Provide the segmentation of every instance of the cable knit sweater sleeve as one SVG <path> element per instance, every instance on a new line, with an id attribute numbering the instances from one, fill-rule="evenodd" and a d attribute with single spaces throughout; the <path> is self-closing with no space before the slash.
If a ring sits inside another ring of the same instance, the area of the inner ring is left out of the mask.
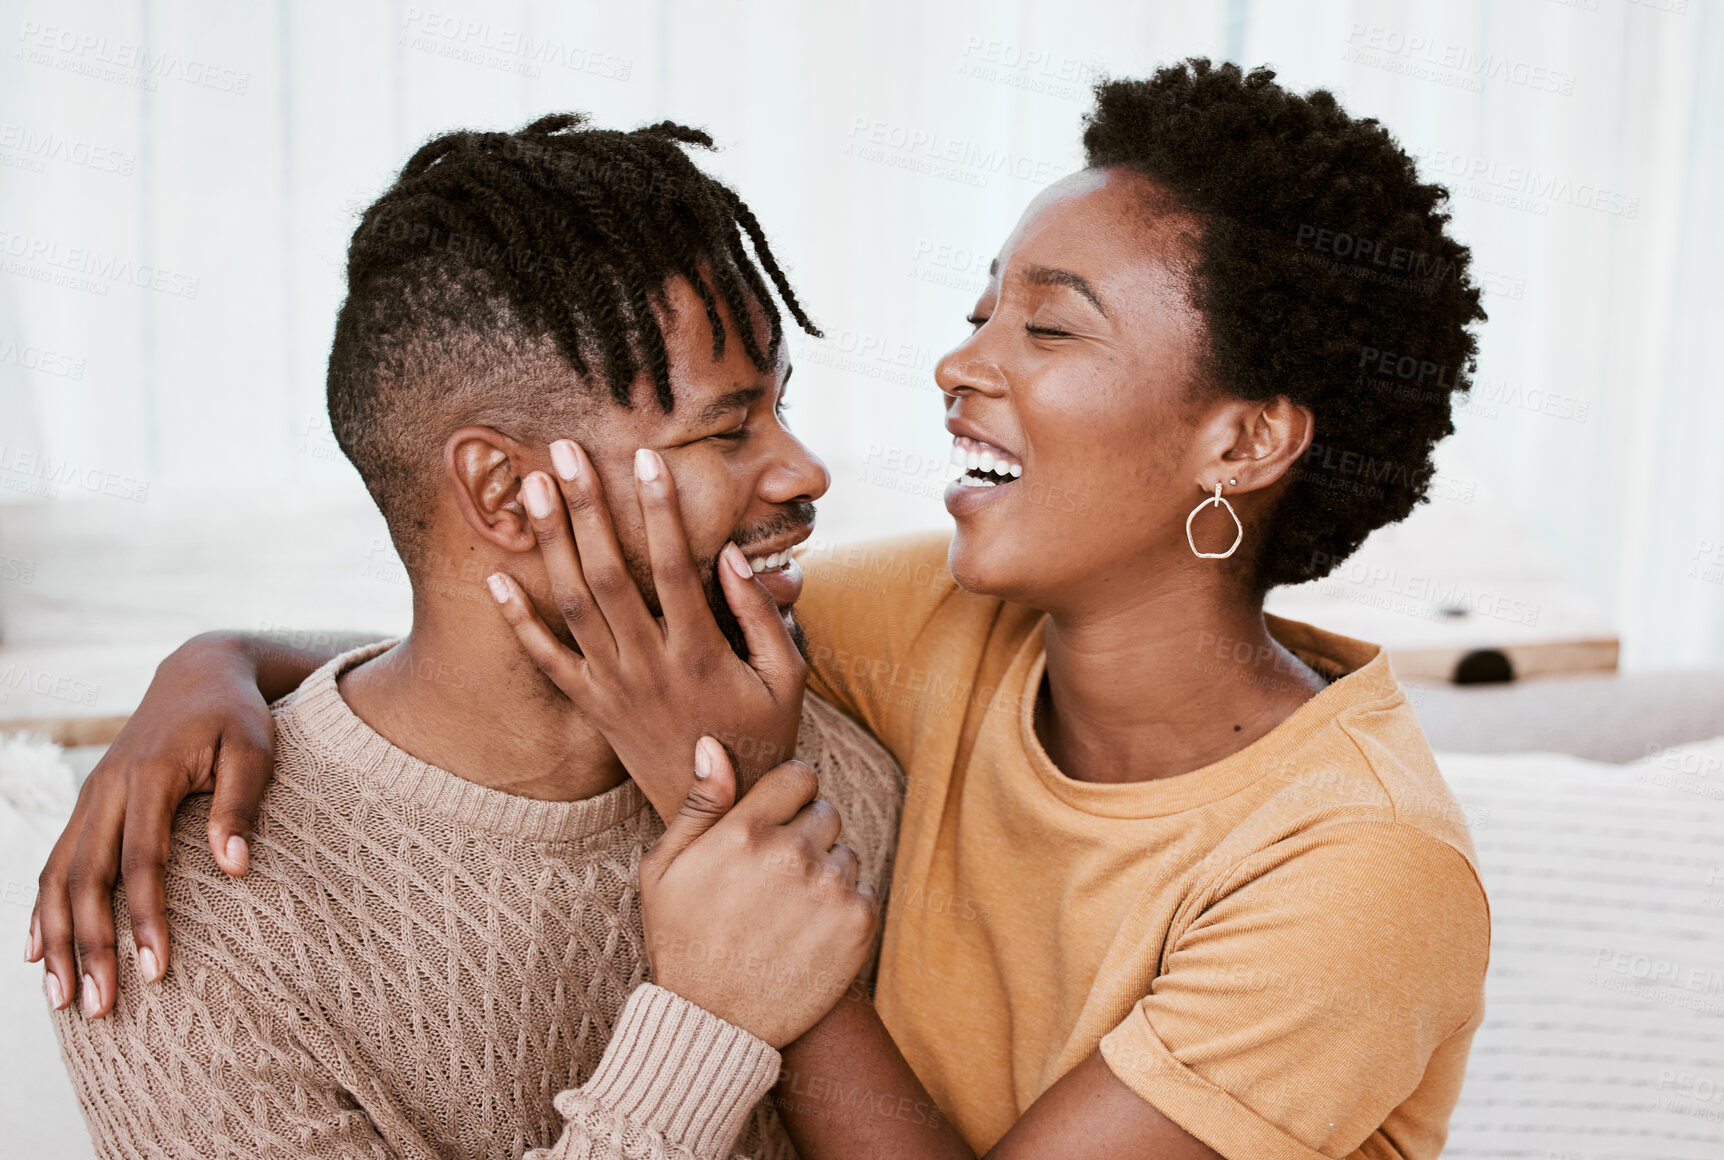
<path id="1" fill-rule="evenodd" d="M 527 1160 L 583 1160 L 618 1157 L 630 1160 L 720 1160 L 728 1155 L 748 1116 L 777 1080 L 782 1058 L 772 1046 L 667 990 L 646 983 L 632 994 L 603 1058 L 587 1084 L 558 1094 L 554 1104 L 565 1120 L 564 1133 L 552 1149 L 530 1152 Z"/>

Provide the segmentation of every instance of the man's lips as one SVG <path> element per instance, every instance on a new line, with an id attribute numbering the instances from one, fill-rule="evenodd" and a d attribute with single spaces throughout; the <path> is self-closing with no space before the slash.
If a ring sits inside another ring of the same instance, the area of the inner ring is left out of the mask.
<path id="1" fill-rule="evenodd" d="M 757 575 L 783 570 L 792 563 L 791 554 L 793 548 L 810 537 L 813 529 L 811 525 L 803 525 L 787 533 L 747 546 L 739 545 L 753 572 Z"/>

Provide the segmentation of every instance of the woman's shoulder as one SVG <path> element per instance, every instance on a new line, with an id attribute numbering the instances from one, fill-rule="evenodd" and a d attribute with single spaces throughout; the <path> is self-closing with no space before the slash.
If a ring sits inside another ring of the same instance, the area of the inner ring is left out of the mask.
<path id="1" fill-rule="evenodd" d="M 1275 861 L 1314 851 L 1354 850 L 1367 866 L 1392 851 L 1415 875 L 1442 870 L 1476 882 L 1479 867 L 1471 833 L 1480 820 L 1465 810 L 1444 779 L 1409 703 L 1402 694 L 1351 703 L 1340 701 L 1303 743 L 1291 750 L 1261 788 L 1261 798 L 1251 817 L 1230 837 L 1240 850 L 1251 846 L 1253 861 Z"/>
<path id="2" fill-rule="evenodd" d="M 948 595 L 961 592 L 946 564 L 951 535 L 949 531 L 921 531 L 862 540 L 811 545 L 799 556 L 806 583 L 801 604 L 840 602 L 852 608 L 880 605 L 904 612 L 917 605 L 935 604 Z"/>

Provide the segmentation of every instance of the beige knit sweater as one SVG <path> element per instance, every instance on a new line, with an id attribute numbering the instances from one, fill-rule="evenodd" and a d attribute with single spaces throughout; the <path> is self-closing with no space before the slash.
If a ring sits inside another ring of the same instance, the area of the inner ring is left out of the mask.
<path id="1" fill-rule="evenodd" d="M 518 1157 L 548 1148 L 550 1157 L 657 1157 L 794 1156 L 776 1113 L 759 1101 L 778 1077 L 779 1054 L 757 1038 L 648 983 L 638 899 L 638 860 L 663 827 L 632 781 L 588 800 L 563 803 L 526 799 L 479 786 L 412 758 L 366 726 L 338 695 L 336 675 L 389 646 L 385 642 L 353 651 L 325 666 L 276 706 L 277 764 L 257 825 L 249 874 L 236 880 L 219 871 L 205 846 L 209 797 L 189 798 L 176 818 L 167 887 L 173 963 L 160 984 L 141 982 L 123 898 L 118 901 L 120 993 L 112 1015 L 92 1022 L 70 1009 L 54 1016 L 63 1054 L 99 1155 L 115 1157 Z M 797 755 L 815 768 L 869 879 L 886 892 L 903 776 L 883 748 L 830 704 L 807 697 Z"/>

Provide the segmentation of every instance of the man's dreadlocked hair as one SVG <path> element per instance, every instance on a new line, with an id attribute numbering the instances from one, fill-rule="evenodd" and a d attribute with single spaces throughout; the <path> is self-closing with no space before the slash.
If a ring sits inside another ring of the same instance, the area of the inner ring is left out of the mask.
<path id="1" fill-rule="evenodd" d="M 736 193 L 692 164 L 685 146 L 714 147 L 708 133 L 667 121 L 628 132 L 587 128 L 585 114 L 549 114 L 515 133 L 458 131 L 437 136 L 414 154 L 392 186 L 363 214 L 348 253 L 348 295 L 338 317 L 328 370 L 328 404 L 333 431 L 387 519 L 408 567 L 428 523 L 428 499 L 448 432 L 468 423 L 495 426 L 522 440 L 568 433 L 600 383 L 618 405 L 632 407 L 637 379 L 650 379 L 657 405 L 667 412 L 675 406 L 660 312 L 668 312 L 665 284 L 678 276 L 691 282 L 705 308 L 718 361 L 729 339 L 718 304 L 727 307 L 749 359 L 764 374 L 777 364 L 783 326 L 767 278 L 803 331 L 819 337 L 781 270 L 753 213 Z M 763 347 L 751 322 L 763 315 L 769 335 Z"/>
<path id="2" fill-rule="evenodd" d="M 1315 414 L 1315 440 L 1270 519 L 1254 562 L 1257 591 L 1321 577 L 1356 549 L 1372 530 L 1404 518 L 1427 496 L 1434 444 L 1453 432 L 1450 393 L 1466 389 L 1478 349 L 1469 325 L 1486 317 L 1468 273 L 1470 252 L 1447 235 L 1446 188 L 1420 182 L 1412 159 L 1376 120 L 1351 118 L 1324 89 L 1299 96 L 1274 83 L 1274 72 L 1194 59 L 1161 69 L 1144 81 L 1103 81 L 1083 137 L 1088 166 L 1128 168 L 1146 174 L 1202 222 L 1193 299 L 1207 321 L 1209 380 L 1240 398 L 1264 401 L 1284 394 Z"/>

